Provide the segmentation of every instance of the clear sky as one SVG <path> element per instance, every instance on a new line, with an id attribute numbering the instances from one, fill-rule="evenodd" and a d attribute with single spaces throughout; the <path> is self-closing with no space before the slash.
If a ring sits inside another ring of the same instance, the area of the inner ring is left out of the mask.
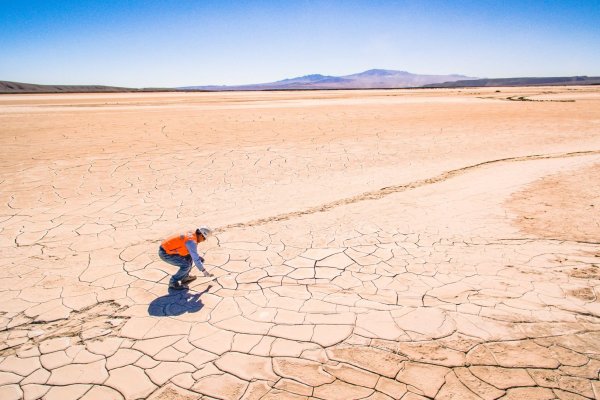
<path id="1" fill-rule="evenodd" d="M 503 0 L 325 1 L 295 0 L 268 1 L 110 0 L 0 0 L 0 80 L 47 84 L 99 84 L 135 87 L 261 83 L 309 74 L 344 75 L 375 68 L 393 69 L 425 74 L 445 74 L 456 73 L 478 77 L 555 76 L 585 75 L 600 76 L 600 0 L 561 0 L 553 1 Z"/>

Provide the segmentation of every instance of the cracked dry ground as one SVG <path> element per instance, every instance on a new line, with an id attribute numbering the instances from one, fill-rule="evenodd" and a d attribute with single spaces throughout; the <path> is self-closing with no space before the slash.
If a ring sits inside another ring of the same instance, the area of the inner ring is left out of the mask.
<path id="1" fill-rule="evenodd" d="M 600 141 L 600 88 L 511 89 L 282 93 L 54 95 L 0 97 L 1 204 L 0 209 L 0 399 L 12 399 L 408 399 L 591 399 L 600 397 L 600 249 L 599 245 Z M 216 280 L 197 279 L 188 292 L 168 293 L 167 282 L 174 269 L 157 258 L 158 243 L 166 235 L 202 224 L 219 228 L 215 236 L 199 246 Z M 545 101 L 535 102 L 507 101 L 516 95 Z"/>

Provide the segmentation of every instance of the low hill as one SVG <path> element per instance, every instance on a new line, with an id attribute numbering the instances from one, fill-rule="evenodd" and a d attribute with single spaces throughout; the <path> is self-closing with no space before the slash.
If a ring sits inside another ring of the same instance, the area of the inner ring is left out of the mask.
<path id="1" fill-rule="evenodd" d="M 140 89 L 97 85 L 42 85 L 26 83 L 6 81 L 0 81 L 0 93 L 4 94 L 17 93 L 76 93 L 105 92 L 133 92 L 140 91 Z"/>
<path id="2" fill-rule="evenodd" d="M 600 84 L 600 77 L 574 76 L 570 77 L 528 77 L 508 78 L 486 79 L 464 80 L 449 81 L 442 83 L 437 83 L 424 85 L 424 87 L 439 88 L 474 87 L 518 86 L 541 86 L 564 85 L 596 85 Z"/>

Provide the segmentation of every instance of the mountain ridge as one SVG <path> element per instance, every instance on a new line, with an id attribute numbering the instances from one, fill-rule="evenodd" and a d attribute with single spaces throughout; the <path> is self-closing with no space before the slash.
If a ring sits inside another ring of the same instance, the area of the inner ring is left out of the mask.
<path id="1" fill-rule="evenodd" d="M 459 74 L 438 75 L 415 74 L 405 71 L 378 69 L 371 69 L 358 73 L 340 76 L 313 74 L 271 82 L 254 84 L 217 86 L 213 85 L 203 86 L 187 86 L 177 88 L 183 90 L 281 90 L 336 89 L 385 89 L 419 87 L 428 84 L 440 83 L 462 79 L 478 79 Z"/>
<path id="2" fill-rule="evenodd" d="M 576 76 L 568 76 L 564 77 L 524 77 L 502 78 L 490 78 L 470 80 L 461 80 L 429 84 L 422 86 L 428 88 L 447 88 L 470 87 L 494 87 L 517 86 L 546 86 L 579 85 L 600 85 L 600 77 Z"/>
<path id="3" fill-rule="evenodd" d="M 509 86 L 532 86 L 600 85 L 600 76 L 532 77 L 500 78 L 487 78 L 479 79 L 457 74 L 443 75 L 423 75 L 397 70 L 371 69 L 358 73 L 341 76 L 336 76 L 317 74 L 311 74 L 268 83 L 230 86 L 225 85 L 191 86 L 168 88 L 133 88 L 99 85 L 44 85 L 0 80 L 0 94 L 70 93 L 104 93 L 145 92 L 230 91 L 308 90 L 380 89 L 411 88 L 443 88 Z"/>
<path id="4" fill-rule="evenodd" d="M 48 93 L 116 93 L 139 92 L 149 92 L 172 91 L 175 89 L 161 88 L 133 88 L 113 86 L 99 85 L 47 85 L 8 81 L 4 81 L 0 80 L 0 94 L 25 94 Z"/>

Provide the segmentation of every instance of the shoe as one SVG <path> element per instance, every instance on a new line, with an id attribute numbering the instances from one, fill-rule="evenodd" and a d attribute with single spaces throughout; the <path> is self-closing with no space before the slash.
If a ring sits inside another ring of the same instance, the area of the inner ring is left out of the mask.
<path id="1" fill-rule="evenodd" d="M 187 289 L 189 288 L 185 285 L 179 282 L 172 282 L 174 283 L 170 283 L 169 286 L 170 289 L 181 290 Z"/>
<path id="2" fill-rule="evenodd" d="M 189 275 L 181 280 L 181 283 L 184 285 L 197 279 L 198 278 L 194 275 L 190 275 L 192 274 Z"/>

